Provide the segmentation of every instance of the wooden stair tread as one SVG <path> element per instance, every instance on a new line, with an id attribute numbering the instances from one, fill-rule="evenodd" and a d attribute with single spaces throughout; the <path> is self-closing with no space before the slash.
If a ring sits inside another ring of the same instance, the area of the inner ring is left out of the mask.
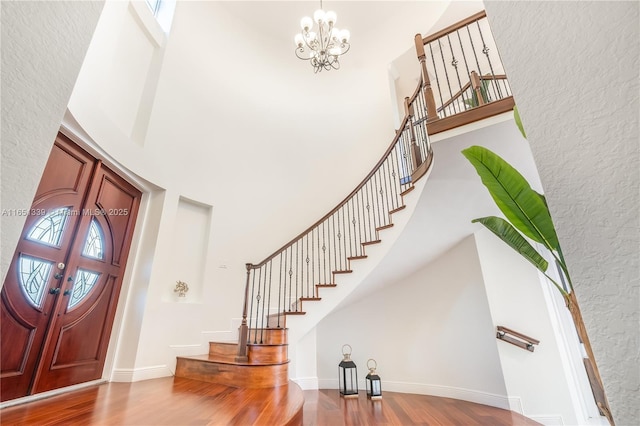
<path id="1" fill-rule="evenodd" d="M 250 367 L 254 367 L 276 365 L 280 365 L 289 363 L 288 359 L 283 362 L 262 363 L 248 362 L 240 362 L 235 360 L 235 354 L 231 355 L 217 355 L 201 354 L 203 355 L 179 356 L 178 355 L 177 359 L 189 360 L 215 364 L 223 364 L 243 366 Z"/>
<path id="2" fill-rule="evenodd" d="M 333 283 L 329 284 L 317 284 L 314 286 L 322 288 L 325 287 L 335 287 L 338 285 L 336 284 Z"/>
<path id="3" fill-rule="evenodd" d="M 347 260 L 351 261 L 352 260 L 356 260 L 365 259 L 369 256 L 365 255 L 362 255 L 358 256 L 352 256 L 347 258 Z"/>
<path id="4" fill-rule="evenodd" d="M 342 274 L 350 273 L 354 272 L 351 270 L 335 270 L 337 271 L 332 271 L 333 274 Z"/>
<path id="5" fill-rule="evenodd" d="M 384 225 L 376 228 L 376 231 L 379 231 L 393 227 L 394 225 L 393 223 L 389 223 L 391 224 Z"/>
<path id="6" fill-rule="evenodd" d="M 323 300 L 319 297 L 304 297 L 300 298 L 300 301 L 318 301 Z"/>
<path id="7" fill-rule="evenodd" d="M 406 206 L 404 205 L 399 207 L 395 209 L 394 209 L 389 212 L 391 214 L 398 212 L 406 208 Z"/>
<path id="8" fill-rule="evenodd" d="M 381 241 L 379 238 L 378 240 L 375 240 L 363 242 L 360 244 L 364 246 L 369 245 L 381 243 Z"/>
<path id="9" fill-rule="evenodd" d="M 407 190 L 402 191 L 400 195 L 403 196 L 414 190 L 414 188 L 416 187 L 412 186 L 406 189 Z"/>

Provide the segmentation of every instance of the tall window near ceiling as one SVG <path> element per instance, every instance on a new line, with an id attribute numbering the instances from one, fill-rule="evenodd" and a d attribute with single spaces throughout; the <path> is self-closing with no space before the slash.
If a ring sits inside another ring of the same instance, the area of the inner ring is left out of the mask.
<path id="1" fill-rule="evenodd" d="M 170 29 L 176 3 L 176 0 L 145 0 L 147 4 L 151 10 L 154 16 L 162 28 L 165 33 L 168 33 Z"/>

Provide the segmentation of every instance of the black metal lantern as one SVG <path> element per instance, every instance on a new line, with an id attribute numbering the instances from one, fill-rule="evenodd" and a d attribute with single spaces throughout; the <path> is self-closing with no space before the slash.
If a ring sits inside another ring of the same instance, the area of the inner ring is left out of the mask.
<path id="1" fill-rule="evenodd" d="M 348 398 L 358 398 L 358 392 L 357 369 L 355 364 L 350 358 L 352 349 L 350 345 L 346 344 L 342 347 L 343 360 L 339 363 L 339 388 L 341 397 Z M 344 351 L 347 346 L 348 348 L 348 352 Z"/>
<path id="2" fill-rule="evenodd" d="M 367 368 L 369 368 L 369 372 L 366 377 L 366 387 L 367 397 L 374 400 L 382 399 L 381 384 L 381 380 L 379 376 L 376 372 L 377 364 L 374 359 L 369 359 L 367 362 Z M 372 361 L 374 363 L 373 367 L 369 365 Z"/>

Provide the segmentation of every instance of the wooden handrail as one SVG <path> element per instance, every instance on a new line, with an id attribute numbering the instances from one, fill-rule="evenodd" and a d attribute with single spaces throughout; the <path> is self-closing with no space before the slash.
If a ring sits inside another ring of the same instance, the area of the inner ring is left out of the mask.
<path id="1" fill-rule="evenodd" d="M 535 350 L 534 345 L 538 345 L 540 341 L 531 337 L 502 326 L 497 326 L 497 330 L 496 337 L 499 339 L 507 342 L 532 352 Z"/>
<path id="2" fill-rule="evenodd" d="M 422 40 L 423 44 L 427 44 L 455 31 L 467 25 L 486 17 L 486 13 L 484 10 L 467 18 L 449 26 L 431 35 L 423 37 Z"/>
<path id="3" fill-rule="evenodd" d="M 390 145 L 381 158 L 356 188 L 335 207 L 312 225 L 299 234 L 287 243 L 273 253 L 258 264 L 247 264 L 247 268 L 254 269 L 260 268 L 290 246 L 330 217 L 341 208 L 365 185 L 381 166 L 392 151 L 402 133 L 403 129 L 407 126 L 410 117 L 406 114 Z M 420 92 L 422 81 L 420 81 L 412 96 L 408 98 L 410 103 L 413 103 Z"/>

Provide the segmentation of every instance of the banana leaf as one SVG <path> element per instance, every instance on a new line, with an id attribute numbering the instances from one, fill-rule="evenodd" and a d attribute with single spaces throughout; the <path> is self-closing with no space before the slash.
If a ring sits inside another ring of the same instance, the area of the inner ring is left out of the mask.
<path id="1" fill-rule="evenodd" d="M 523 137 L 526 139 L 526 135 L 517 107 L 518 106 L 514 106 L 513 110 L 514 114 L 514 118 L 515 122 Z"/>
<path id="2" fill-rule="evenodd" d="M 496 204 L 509 221 L 515 228 L 534 241 L 541 243 L 550 250 L 559 251 L 558 240 L 546 202 L 542 196 L 532 189 L 524 177 L 503 159 L 491 151 L 481 146 L 472 146 L 462 151 L 463 155 L 472 163 L 485 186 L 489 191 Z"/>
<path id="3" fill-rule="evenodd" d="M 531 263 L 542 272 L 546 272 L 548 267 L 548 263 L 535 249 L 512 225 L 502 218 L 493 216 L 473 219 L 472 223 L 478 222 L 482 224 Z"/>

